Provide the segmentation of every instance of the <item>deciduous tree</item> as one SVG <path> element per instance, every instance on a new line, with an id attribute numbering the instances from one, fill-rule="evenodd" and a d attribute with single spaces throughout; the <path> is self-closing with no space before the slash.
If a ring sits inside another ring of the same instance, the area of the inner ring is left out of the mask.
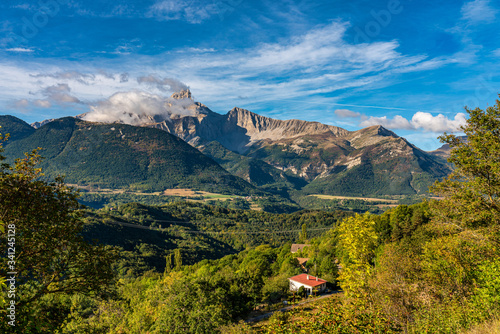
<path id="1" fill-rule="evenodd" d="M 101 291 L 113 277 L 111 266 L 115 256 L 103 247 L 90 245 L 81 235 L 83 224 L 79 212 L 80 205 L 77 201 L 77 192 L 65 185 L 61 177 L 51 182 L 42 180 L 43 173 L 38 166 L 41 159 L 37 149 L 22 159 L 18 159 L 14 165 L 2 164 L 0 168 L 0 222 L 15 231 L 15 254 L 12 269 L 8 265 L 9 258 L 5 257 L 6 235 L 5 231 L 0 231 L 0 241 L 3 249 L 0 261 L 0 276 L 5 276 L 8 271 L 18 272 L 15 276 L 17 290 L 16 294 L 17 326 L 8 330 L 22 328 L 23 333 L 36 333 L 53 332 L 54 322 L 38 307 L 42 299 L 50 295 L 58 294 L 87 293 Z M 0 161 L 5 158 L 0 153 Z"/>
<path id="2" fill-rule="evenodd" d="M 341 287 L 347 294 L 356 296 L 362 290 L 366 283 L 371 271 L 375 248 L 377 243 L 377 236 L 375 230 L 375 223 L 371 218 L 369 213 L 348 218 L 342 221 L 337 228 L 338 240 L 338 249 L 341 260 L 342 268 L 339 275 L 339 279 Z"/>
<path id="3" fill-rule="evenodd" d="M 434 203 L 435 212 L 444 220 L 463 226 L 488 225 L 499 225 L 500 221 L 500 103 L 498 99 L 496 105 L 489 107 L 484 110 L 477 108 L 472 110 L 465 108 L 470 116 L 465 125 L 461 127 L 467 138 L 463 139 L 452 134 L 445 134 L 440 137 L 441 141 L 450 145 L 451 155 L 448 161 L 454 164 L 454 170 L 445 180 L 438 182 L 431 188 L 431 192 L 445 198 Z"/>

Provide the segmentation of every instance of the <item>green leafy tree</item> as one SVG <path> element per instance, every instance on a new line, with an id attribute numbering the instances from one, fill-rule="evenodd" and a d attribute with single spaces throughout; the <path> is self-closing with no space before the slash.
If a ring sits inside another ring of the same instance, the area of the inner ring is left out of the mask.
<path id="1" fill-rule="evenodd" d="M 6 164 L 0 165 L 0 222 L 15 231 L 15 267 L 9 268 L 8 261 L 12 260 L 4 255 L 6 251 L 2 251 L 0 275 L 4 277 L 8 271 L 18 272 L 15 276 L 17 290 L 16 299 L 16 328 L 9 327 L 8 332 L 19 330 L 25 333 L 53 333 L 61 320 L 61 316 L 55 317 L 43 307 L 47 304 L 47 297 L 54 295 L 81 293 L 93 293 L 102 290 L 113 277 L 111 266 L 115 256 L 103 247 L 94 246 L 85 241 L 81 235 L 83 222 L 78 211 L 80 207 L 77 201 L 77 192 L 66 186 L 61 177 L 52 182 L 42 180 L 42 171 L 37 166 L 41 159 L 36 149 L 23 159 L 18 159 L 13 166 Z M 6 231 L 0 231 L 0 241 L 3 248 L 7 243 Z M 0 153 L 0 161 L 5 158 Z"/>
<path id="2" fill-rule="evenodd" d="M 375 223 L 368 212 L 366 214 L 348 218 L 342 221 L 336 229 L 338 237 L 338 251 L 340 256 L 342 268 L 338 278 L 341 288 L 349 295 L 356 296 L 360 294 L 365 286 L 372 270 L 373 259 L 375 255 L 374 253 L 377 243 L 377 235 L 375 231 Z"/>
<path id="3" fill-rule="evenodd" d="M 307 231 L 307 226 L 308 225 L 304 224 L 303 223 L 301 231 L 300 238 L 299 238 L 301 242 L 306 242 L 308 238 Z"/>
<path id="4" fill-rule="evenodd" d="M 182 257 L 180 249 L 176 248 L 174 252 L 175 270 L 178 271 L 181 269 L 182 265 Z"/>
<path id="5" fill-rule="evenodd" d="M 171 253 L 165 257 L 166 259 L 165 274 L 171 273 L 170 272 L 172 268 L 172 260 L 173 254 Z"/>
<path id="6" fill-rule="evenodd" d="M 496 105 L 483 110 L 477 108 L 473 110 L 465 108 L 470 116 L 465 125 L 461 127 L 467 138 L 463 139 L 451 134 L 445 134 L 440 137 L 441 141 L 450 145 L 451 155 L 448 161 L 454 164 L 455 169 L 443 182 L 436 182 L 430 191 L 445 198 L 434 203 L 435 211 L 444 220 L 463 226 L 472 226 L 480 224 L 496 225 L 500 224 L 500 101 L 497 100 Z"/>

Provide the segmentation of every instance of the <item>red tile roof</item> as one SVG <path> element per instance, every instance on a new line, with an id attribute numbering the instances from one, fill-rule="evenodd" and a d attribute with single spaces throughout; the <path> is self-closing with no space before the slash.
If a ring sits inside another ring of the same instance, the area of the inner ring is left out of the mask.
<path id="1" fill-rule="evenodd" d="M 299 275 L 291 277 L 288 279 L 299 283 L 305 285 L 312 287 L 314 287 L 325 283 L 328 281 L 319 278 L 316 281 L 316 277 L 306 274 L 299 274 Z"/>

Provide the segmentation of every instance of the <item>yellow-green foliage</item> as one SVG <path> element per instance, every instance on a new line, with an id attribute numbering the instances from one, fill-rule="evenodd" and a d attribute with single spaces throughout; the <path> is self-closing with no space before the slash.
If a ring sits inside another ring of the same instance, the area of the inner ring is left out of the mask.
<path id="1" fill-rule="evenodd" d="M 341 256 L 341 262 L 342 268 L 339 275 L 340 287 L 349 295 L 358 295 L 365 286 L 372 269 L 372 264 L 377 240 L 377 236 L 375 232 L 375 222 L 371 219 L 370 214 L 366 214 L 348 218 L 342 221 L 336 229 L 338 236 L 338 250 Z"/>
<path id="2" fill-rule="evenodd" d="M 363 301 L 359 300 L 351 300 L 341 297 L 332 297 L 323 301 L 312 304 L 305 308 L 297 308 L 285 313 L 277 312 L 270 318 L 268 323 L 256 329 L 258 333 L 275 334 L 288 334 L 301 333 L 322 334 L 326 333 L 335 334 L 378 333 L 390 334 L 393 333 L 399 333 L 400 329 L 397 324 L 393 324 L 382 311 Z M 314 313 L 308 312 L 312 308 L 316 309 Z"/>

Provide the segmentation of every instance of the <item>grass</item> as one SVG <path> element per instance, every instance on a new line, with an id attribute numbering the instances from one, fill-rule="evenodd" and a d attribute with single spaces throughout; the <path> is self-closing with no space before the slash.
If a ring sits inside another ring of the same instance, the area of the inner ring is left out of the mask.
<path id="1" fill-rule="evenodd" d="M 482 323 L 462 333 L 463 334 L 500 334 L 500 319 L 496 319 L 491 321 Z"/>

